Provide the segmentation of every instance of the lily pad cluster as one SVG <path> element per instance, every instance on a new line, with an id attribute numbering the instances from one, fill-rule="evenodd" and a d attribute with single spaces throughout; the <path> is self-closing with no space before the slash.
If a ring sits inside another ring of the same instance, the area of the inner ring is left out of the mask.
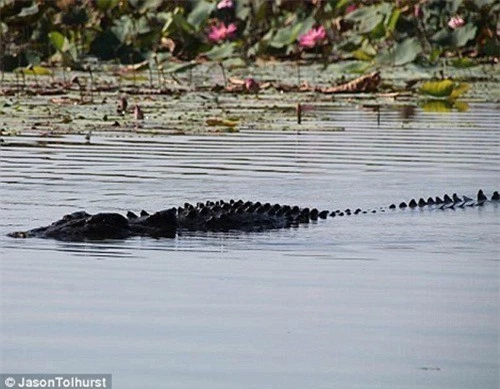
<path id="1" fill-rule="evenodd" d="M 75 69 L 83 67 L 89 57 L 104 61 L 112 60 L 126 65 L 148 61 L 158 67 L 176 59 L 185 61 L 232 60 L 243 64 L 262 58 L 317 60 L 327 63 L 347 59 L 357 59 L 366 63 L 366 67 L 387 65 L 398 66 L 410 63 L 432 64 L 441 57 L 454 57 L 456 66 L 474 66 L 479 60 L 497 61 L 500 53 L 500 38 L 498 30 L 500 3 L 494 0 L 403 0 L 397 1 L 345 0 L 62 0 L 1 0 L 0 5 L 0 68 L 5 71 L 42 63 L 62 63 Z"/>

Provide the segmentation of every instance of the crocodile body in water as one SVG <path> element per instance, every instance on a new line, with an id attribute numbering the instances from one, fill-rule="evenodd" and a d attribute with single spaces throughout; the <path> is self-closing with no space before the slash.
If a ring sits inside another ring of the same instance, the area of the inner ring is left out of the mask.
<path id="1" fill-rule="evenodd" d="M 482 206 L 488 203 L 500 203 L 500 196 L 497 190 L 489 199 L 480 189 L 475 199 L 457 195 L 420 199 L 371 210 L 350 209 L 331 211 L 320 211 L 315 208 L 303 208 L 295 206 L 255 202 L 229 201 L 206 202 L 193 205 L 187 203 L 181 207 L 169 209 L 150 214 L 143 210 L 139 216 L 129 211 L 126 216 L 116 213 L 100 213 L 93 215 L 81 211 L 70 214 L 47 226 L 25 231 L 11 232 L 7 235 L 14 238 L 25 238 L 30 237 L 49 238 L 66 241 L 75 241 L 113 239 L 123 239 L 134 236 L 163 237 L 175 237 L 178 232 L 183 230 L 200 231 L 228 231 L 232 230 L 248 232 L 290 227 L 320 219 L 369 213 L 384 212 L 388 209 L 425 208 L 445 210 L 450 209 Z"/>

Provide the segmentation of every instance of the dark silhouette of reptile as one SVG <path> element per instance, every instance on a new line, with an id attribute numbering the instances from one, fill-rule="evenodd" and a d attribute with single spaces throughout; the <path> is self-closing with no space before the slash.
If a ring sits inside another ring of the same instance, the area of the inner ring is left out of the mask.
<path id="1" fill-rule="evenodd" d="M 456 194 L 417 200 L 413 199 L 407 203 L 403 202 L 398 205 L 392 204 L 388 207 L 370 210 L 350 209 L 331 211 L 320 211 L 315 208 L 302 208 L 295 206 L 253 202 L 236 201 L 232 200 L 228 202 L 223 201 L 199 203 L 195 206 L 187 203 L 182 207 L 173 208 L 149 214 L 143 210 L 139 216 L 129 211 L 126 216 L 116 213 L 100 213 L 93 215 L 81 211 L 70 214 L 47 226 L 8 234 L 8 236 L 15 238 L 25 238 L 29 237 L 50 238 L 65 241 L 75 241 L 113 239 L 123 239 L 134 236 L 163 237 L 175 237 L 177 233 L 184 230 L 199 231 L 228 231 L 233 230 L 250 232 L 289 227 L 321 219 L 369 213 L 384 212 L 388 209 L 425 208 L 444 210 L 469 207 L 479 207 L 489 203 L 500 203 L 500 197 L 497 190 L 489 199 L 480 189 L 475 199 L 464 196 L 460 197 Z"/>

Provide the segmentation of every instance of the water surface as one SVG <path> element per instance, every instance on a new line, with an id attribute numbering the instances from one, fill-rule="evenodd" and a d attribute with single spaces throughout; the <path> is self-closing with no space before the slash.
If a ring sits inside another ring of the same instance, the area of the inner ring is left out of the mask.
<path id="1" fill-rule="evenodd" d="M 16 240 L 5 237 L 6 232 L 47 224 L 70 212 L 84 208 L 87 212 L 158 210 L 190 202 L 238 198 L 332 209 L 380 207 L 411 198 L 454 193 L 474 195 L 480 187 L 489 193 L 499 188 L 499 105 L 473 103 L 469 112 L 429 113 L 416 108 L 382 108 L 379 112 L 353 107 L 317 107 L 305 120 L 301 131 L 263 131 L 250 123 L 237 133 L 218 135 L 92 137 L 89 144 L 82 135 L 51 137 L 32 133 L 4 138 L 1 154 L 1 302 L 2 370 L 6 372 L 112 372 L 115 387 L 218 388 L 390 388 L 497 388 L 499 384 L 499 206 L 441 212 L 399 211 L 331 219 L 292 229 L 255 233 L 185 233 L 173 239 L 136 238 L 123 241 L 72 243 L 36 239 Z"/>

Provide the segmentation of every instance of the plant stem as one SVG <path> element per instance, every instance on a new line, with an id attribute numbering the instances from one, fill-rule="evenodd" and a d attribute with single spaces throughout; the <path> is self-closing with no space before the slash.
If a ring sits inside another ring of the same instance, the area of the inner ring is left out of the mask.
<path id="1" fill-rule="evenodd" d="M 224 85 L 227 86 L 227 80 L 224 66 L 222 62 L 220 60 L 218 63 L 221 69 L 224 81 Z"/>

